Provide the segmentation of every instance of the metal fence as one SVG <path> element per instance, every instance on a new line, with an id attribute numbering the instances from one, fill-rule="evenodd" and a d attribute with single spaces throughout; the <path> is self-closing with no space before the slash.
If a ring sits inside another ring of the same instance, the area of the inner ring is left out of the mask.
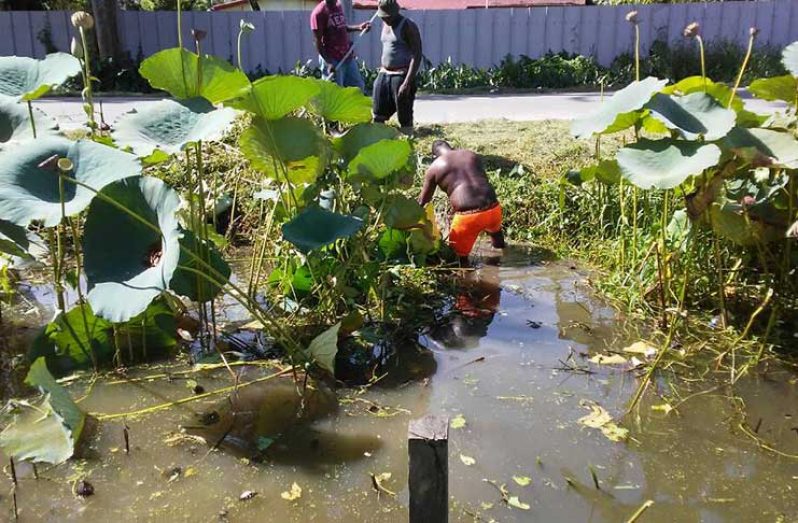
<path id="1" fill-rule="evenodd" d="M 781 47 L 798 39 L 798 0 L 774 0 L 753 2 L 719 2 L 610 7 L 603 6 L 476 9 L 439 11 L 407 11 L 407 15 L 420 26 L 425 56 L 435 64 L 448 60 L 480 67 L 498 64 L 507 54 L 537 57 L 551 51 L 595 56 L 602 65 L 609 65 L 616 57 L 633 49 L 633 30 L 623 17 L 634 8 L 639 11 L 642 50 L 644 54 L 656 39 L 671 42 L 683 40 L 682 31 L 689 22 L 698 21 L 706 42 L 723 40 L 746 44 L 750 26 L 759 28 L 758 44 Z M 184 42 L 191 42 L 190 30 L 194 28 L 208 31 L 202 51 L 230 60 L 235 58 L 239 21 L 243 18 L 256 25 L 256 32 L 244 37 L 243 54 L 244 67 L 272 72 L 289 70 L 299 61 L 316 60 L 316 54 L 309 28 L 307 11 L 263 11 L 259 12 L 184 12 Z M 35 12 L 0 12 L 0 55 L 43 57 L 48 45 L 67 52 L 73 32 L 68 13 L 63 11 Z M 123 47 L 134 59 L 177 45 L 176 13 L 121 11 L 119 15 L 119 34 Z M 364 36 L 356 51 L 370 66 L 377 66 L 380 54 L 378 29 Z M 355 21 L 365 21 L 371 13 L 356 10 Z"/>

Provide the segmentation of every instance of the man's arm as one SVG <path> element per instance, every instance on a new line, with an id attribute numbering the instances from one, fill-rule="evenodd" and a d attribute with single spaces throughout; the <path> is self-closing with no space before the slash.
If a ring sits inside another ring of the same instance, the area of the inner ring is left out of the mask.
<path id="1" fill-rule="evenodd" d="M 410 21 L 404 25 L 403 36 L 413 54 L 405 79 L 398 91 L 398 96 L 404 96 L 409 90 L 411 83 L 414 81 L 421 64 L 423 54 L 421 36 L 417 26 L 414 22 Z"/>
<path id="2" fill-rule="evenodd" d="M 314 29 L 313 32 L 315 45 L 317 50 L 319 54 L 326 62 L 331 63 L 326 54 L 323 46 L 322 37 L 323 31 L 320 29 Z"/>
<path id="3" fill-rule="evenodd" d="M 360 32 L 365 30 L 367 32 L 369 31 L 371 27 L 371 23 L 367 21 L 360 24 L 352 25 L 348 25 L 346 29 L 350 32 Z"/>
<path id="4" fill-rule="evenodd" d="M 427 170 L 425 176 L 422 190 L 418 199 L 418 202 L 422 207 L 431 201 L 437 186 L 437 177 L 442 171 L 441 167 L 436 160 Z"/>

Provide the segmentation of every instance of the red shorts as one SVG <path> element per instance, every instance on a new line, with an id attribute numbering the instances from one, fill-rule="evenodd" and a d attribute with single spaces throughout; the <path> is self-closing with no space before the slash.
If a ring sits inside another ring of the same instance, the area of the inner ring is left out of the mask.
<path id="1" fill-rule="evenodd" d="M 449 243 L 458 256 L 464 257 L 469 255 L 478 237 L 481 232 L 493 233 L 497 233 L 501 231 L 502 223 L 502 208 L 497 202 L 493 207 L 482 211 L 470 213 L 456 213 L 451 224 L 449 236 Z"/>

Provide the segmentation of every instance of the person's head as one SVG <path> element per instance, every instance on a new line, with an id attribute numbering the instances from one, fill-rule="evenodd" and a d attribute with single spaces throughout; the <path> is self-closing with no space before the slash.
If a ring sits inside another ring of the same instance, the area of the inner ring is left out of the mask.
<path id="1" fill-rule="evenodd" d="M 443 154 L 447 152 L 452 150 L 451 145 L 447 142 L 443 140 L 435 140 L 432 145 L 432 154 L 434 158 L 437 158 Z"/>
<path id="2" fill-rule="evenodd" d="M 385 24 L 392 26 L 398 22 L 400 18 L 400 6 L 397 0 L 378 0 L 378 10 L 377 14 Z"/>
<path id="3" fill-rule="evenodd" d="M 324 0 L 326 5 L 331 8 L 335 6 L 337 4 L 338 0 Z"/>

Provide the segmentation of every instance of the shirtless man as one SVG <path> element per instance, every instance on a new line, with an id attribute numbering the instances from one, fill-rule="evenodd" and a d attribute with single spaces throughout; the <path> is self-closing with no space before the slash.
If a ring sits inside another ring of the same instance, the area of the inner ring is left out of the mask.
<path id="1" fill-rule="evenodd" d="M 432 150 L 435 160 L 426 172 L 423 188 L 418 201 L 423 206 L 430 202 L 437 186 L 447 193 L 452 207 L 455 212 L 449 235 L 449 243 L 460 259 L 461 263 L 467 264 L 468 257 L 480 233 L 487 232 L 494 248 L 503 249 L 505 244 L 502 228 L 502 211 L 495 192 L 488 180 L 480 159 L 475 153 L 462 149 L 454 150 L 447 142 L 438 140 L 433 143 Z"/>

